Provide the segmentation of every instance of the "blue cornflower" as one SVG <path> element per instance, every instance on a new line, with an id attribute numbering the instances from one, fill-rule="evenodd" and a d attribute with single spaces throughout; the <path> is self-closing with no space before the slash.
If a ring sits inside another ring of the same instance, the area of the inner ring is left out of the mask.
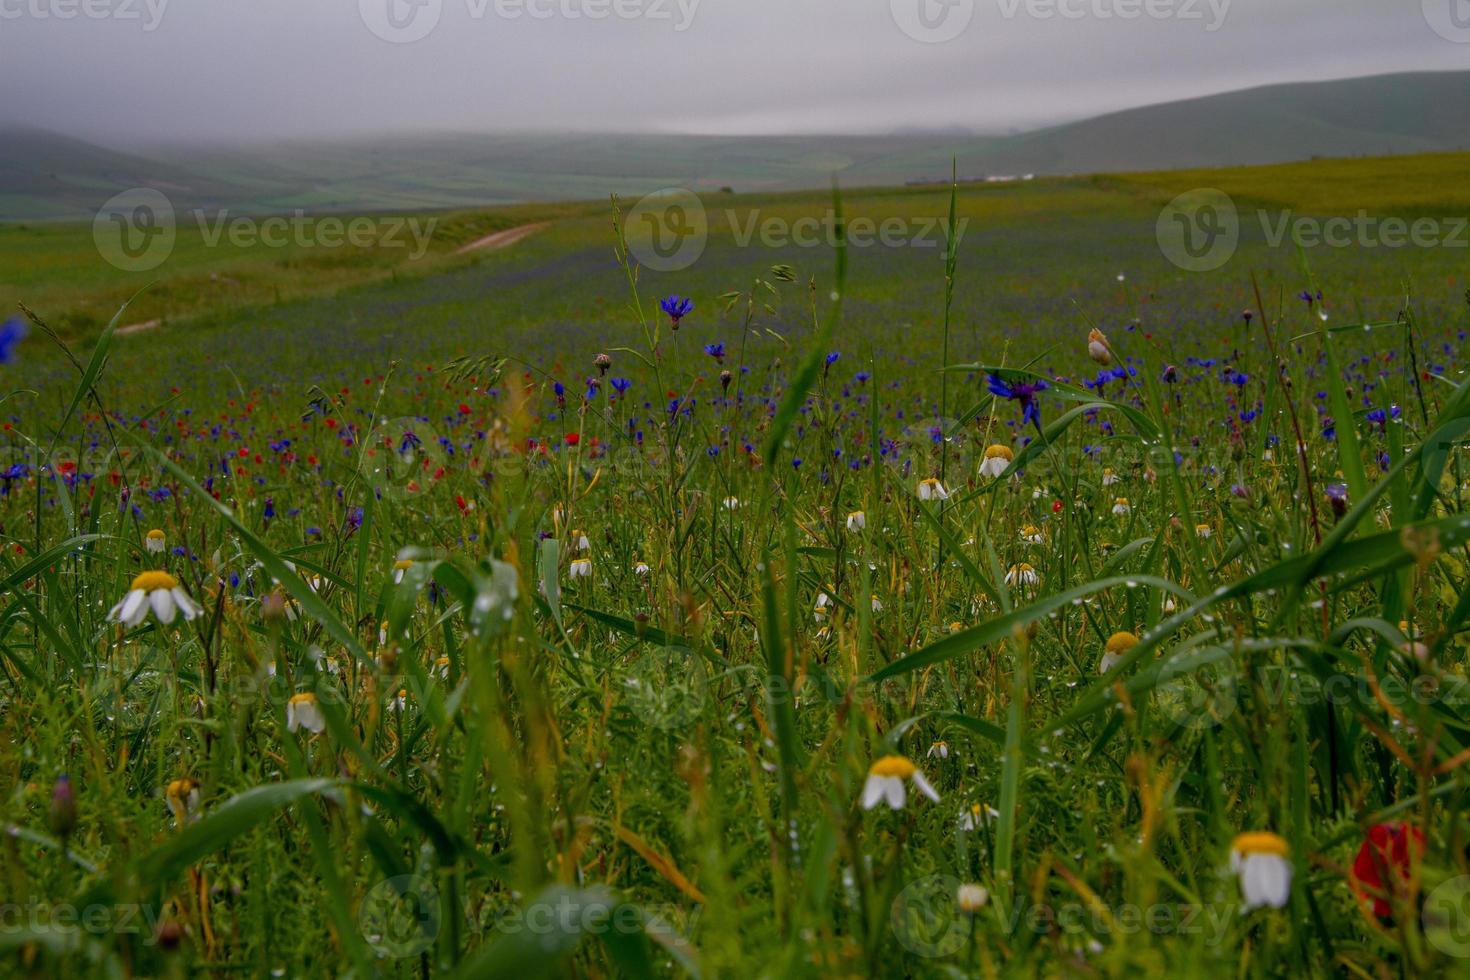
<path id="1" fill-rule="evenodd" d="M 631 387 L 631 381 L 626 378 L 615 377 L 609 381 L 614 390 L 619 394 L 626 392 Z"/>
<path id="2" fill-rule="evenodd" d="M 1039 392 L 1046 390 L 1049 386 L 1041 380 L 1029 383 L 1010 383 L 993 374 L 988 374 L 988 390 L 997 397 L 1019 402 L 1022 407 L 1022 421 L 1034 423 L 1040 430 L 1040 416 L 1036 398 Z"/>
<path id="3" fill-rule="evenodd" d="M 704 346 L 704 352 L 708 355 L 712 357 L 718 362 L 722 363 L 726 353 L 723 342 L 708 344 Z"/>
<path id="4" fill-rule="evenodd" d="M 672 329 L 677 330 L 683 317 L 689 314 L 695 306 L 690 298 L 671 295 L 660 302 L 660 306 L 663 312 L 670 317 Z"/>
<path id="5" fill-rule="evenodd" d="M 27 335 L 27 328 L 25 322 L 18 318 L 13 318 L 0 325 L 0 364 L 7 364 L 12 362 L 14 357 L 14 347 Z"/>

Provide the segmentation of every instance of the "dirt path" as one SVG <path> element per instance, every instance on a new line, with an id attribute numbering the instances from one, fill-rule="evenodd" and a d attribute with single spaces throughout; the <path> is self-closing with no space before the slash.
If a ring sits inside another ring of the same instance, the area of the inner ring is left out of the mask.
<path id="1" fill-rule="evenodd" d="M 469 243 L 457 250 L 455 254 L 460 255 L 480 251 L 504 249 L 511 246 L 548 226 L 551 222 L 537 222 L 499 231 Z"/>
<path id="2" fill-rule="evenodd" d="M 549 226 L 552 222 L 544 221 L 517 226 L 490 234 L 467 244 L 458 249 L 454 254 L 459 255 L 482 251 L 492 251 L 507 248 Z M 162 325 L 161 319 L 154 319 L 143 322 L 119 326 L 115 331 L 116 335 L 130 335 L 154 330 Z"/>
<path id="3" fill-rule="evenodd" d="M 119 326 L 115 331 L 115 335 L 126 335 L 144 332 L 158 328 L 161 324 L 161 319 L 153 319 L 148 321 L 126 325 Z"/>

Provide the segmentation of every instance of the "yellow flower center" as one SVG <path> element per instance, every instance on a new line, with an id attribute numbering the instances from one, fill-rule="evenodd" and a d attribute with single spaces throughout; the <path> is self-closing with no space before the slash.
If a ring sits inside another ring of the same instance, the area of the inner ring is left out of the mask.
<path id="1" fill-rule="evenodd" d="M 181 801 L 189 795 L 199 785 L 192 779 L 187 777 L 171 781 L 166 788 L 166 797 L 176 801 Z"/>
<path id="2" fill-rule="evenodd" d="M 1129 504 L 1128 498 L 1120 497 L 1115 499 L 1115 505 L 1127 507 Z"/>
<path id="3" fill-rule="evenodd" d="M 165 539 L 165 535 L 163 531 L 155 528 L 148 531 L 146 535 L 147 540 L 161 541 Z"/>
<path id="4" fill-rule="evenodd" d="M 290 704 L 299 706 L 304 705 L 315 705 L 317 700 L 316 695 L 311 692 L 303 692 L 292 696 L 289 700 Z"/>
<path id="5" fill-rule="evenodd" d="M 1113 655 L 1121 655 L 1136 646 L 1139 641 L 1135 634 L 1125 631 L 1121 631 L 1112 635 L 1106 644 L 1106 652 Z"/>
<path id="6" fill-rule="evenodd" d="M 870 775 L 888 778 L 908 779 L 917 770 L 913 763 L 904 757 L 896 755 L 890 755 L 881 758 L 873 763 L 870 769 Z"/>
<path id="7" fill-rule="evenodd" d="M 160 570 L 142 572 L 132 581 L 131 590 L 141 590 L 145 592 L 150 592 L 158 590 L 171 590 L 178 587 L 178 580 L 167 572 Z"/>
<path id="8" fill-rule="evenodd" d="M 1022 562 L 1013 566 L 1012 571 L 1016 574 L 1022 574 L 1034 572 L 1034 568 L 1031 564 Z"/>
<path id="9" fill-rule="evenodd" d="M 1001 458 L 1011 462 L 1014 458 L 1013 451 L 1007 447 L 999 444 L 989 445 L 985 452 L 985 459 Z"/>
<path id="10" fill-rule="evenodd" d="M 1033 525 L 1025 525 L 1022 529 L 1022 534 L 1027 537 L 1033 537 L 1039 534 L 1039 530 Z"/>
<path id="11" fill-rule="evenodd" d="M 1284 858 L 1290 851 L 1287 842 L 1276 833 L 1262 831 L 1242 833 L 1236 837 L 1232 845 L 1233 850 L 1242 854 L 1273 854 Z"/>
<path id="12" fill-rule="evenodd" d="M 412 567 L 414 563 L 412 560 L 404 559 L 396 560 L 393 566 L 394 570 L 406 570 Z"/>

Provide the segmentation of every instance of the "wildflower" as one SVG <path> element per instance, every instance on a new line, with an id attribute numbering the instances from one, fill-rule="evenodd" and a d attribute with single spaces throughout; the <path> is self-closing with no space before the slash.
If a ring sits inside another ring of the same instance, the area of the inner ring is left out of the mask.
<path id="1" fill-rule="evenodd" d="M 740 500 L 734 496 L 727 496 L 723 501 L 723 505 L 726 510 L 733 511 L 739 508 L 741 504 Z"/>
<path id="2" fill-rule="evenodd" d="M 1040 416 L 1036 398 L 1038 394 L 1048 388 L 1046 382 L 1040 380 L 1030 383 L 1010 383 L 991 373 L 988 377 L 988 387 L 991 393 L 997 397 L 1017 401 L 1022 407 L 1022 423 L 1034 423 L 1040 430 Z"/>
<path id="3" fill-rule="evenodd" d="M 956 895 L 956 903 L 962 912 L 972 914 L 983 909 L 988 902 L 989 896 L 988 890 L 979 884 L 967 883 L 959 886 Z"/>
<path id="4" fill-rule="evenodd" d="M 1232 869 L 1239 877 L 1245 911 L 1264 906 L 1278 909 L 1284 907 L 1289 898 L 1293 869 L 1288 857 L 1289 849 L 1286 840 L 1271 832 L 1249 832 L 1238 835 L 1232 845 L 1230 861 Z"/>
<path id="5" fill-rule="evenodd" d="M 1023 542 L 1034 545 L 1039 545 L 1043 543 L 1043 536 L 1040 530 L 1036 526 L 1028 524 L 1022 527 L 1020 533 Z"/>
<path id="6" fill-rule="evenodd" d="M 49 827 L 54 834 L 64 840 L 70 836 L 77 824 L 77 809 L 75 797 L 69 778 L 66 774 L 61 774 L 54 783 L 49 814 Z"/>
<path id="7" fill-rule="evenodd" d="M 321 733 L 325 727 L 325 720 L 317 703 L 316 695 L 311 692 L 302 692 L 291 697 L 287 703 L 286 714 L 288 732 L 294 732 L 303 728 L 312 733 Z"/>
<path id="8" fill-rule="evenodd" d="M 671 295 L 660 302 L 660 306 L 663 312 L 670 317 L 672 330 L 677 331 L 680 325 L 682 318 L 692 312 L 694 305 L 691 299 L 675 295 Z"/>
<path id="9" fill-rule="evenodd" d="M 1099 665 L 1099 672 L 1106 675 L 1139 641 L 1135 634 L 1125 631 L 1121 631 L 1113 634 L 1106 643 L 1104 652 Z"/>
<path id="10" fill-rule="evenodd" d="M 402 712 L 406 709 L 407 693 L 406 689 L 400 689 L 395 697 L 391 698 L 386 707 L 390 713 L 398 713 Z"/>
<path id="11" fill-rule="evenodd" d="M 1325 494 L 1329 505 L 1335 516 L 1341 517 L 1347 512 L 1349 504 L 1348 495 L 1348 490 L 1345 484 L 1330 484 L 1326 487 Z"/>
<path id="12" fill-rule="evenodd" d="M 404 577 L 405 572 L 413 566 L 413 561 L 408 559 L 402 559 L 395 561 L 393 567 L 393 580 L 394 584 L 401 583 Z"/>
<path id="13" fill-rule="evenodd" d="M 721 384 L 722 390 L 727 392 L 732 380 L 732 373 L 728 370 L 722 370 L 720 374 L 719 379 Z"/>
<path id="14" fill-rule="evenodd" d="M 948 500 L 949 494 L 937 478 L 927 478 L 919 482 L 917 490 L 917 496 L 921 501 L 938 500 Z"/>
<path id="15" fill-rule="evenodd" d="M 1392 899 L 1407 895 L 1425 850 L 1425 837 L 1417 827 L 1398 822 L 1376 824 L 1370 828 L 1358 852 L 1349 876 L 1350 884 L 1366 912 L 1371 899 L 1372 914 L 1381 919 L 1387 919 L 1392 913 Z"/>
<path id="16" fill-rule="evenodd" d="M 165 799 L 178 827 L 198 818 L 200 800 L 199 783 L 192 778 L 184 777 L 170 782 L 165 789 Z"/>
<path id="17" fill-rule="evenodd" d="M 142 572 L 133 580 L 129 593 L 109 611 L 109 619 L 122 623 L 131 628 L 141 624 L 150 608 L 163 626 L 172 623 L 176 614 L 182 614 L 185 620 L 192 620 L 204 611 L 184 590 L 176 578 L 163 570 Z"/>
<path id="18" fill-rule="evenodd" d="M 950 753 L 950 749 L 946 741 L 940 740 L 934 742 L 930 747 L 927 754 L 930 758 L 948 759 Z"/>
<path id="19" fill-rule="evenodd" d="M 163 531 L 155 528 L 148 531 L 144 539 L 145 550 L 150 553 L 157 554 L 164 552 L 166 548 L 166 539 Z"/>
<path id="20" fill-rule="evenodd" d="M 6 321 L 0 328 L 0 364 L 8 364 L 13 362 L 15 346 L 27 335 L 27 328 L 24 321 L 17 317 Z"/>
<path id="21" fill-rule="evenodd" d="M 856 532 L 864 530 L 866 526 L 866 520 L 864 511 L 855 511 L 848 514 L 846 520 L 846 527 L 849 532 Z"/>
<path id="22" fill-rule="evenodd" d="M 1117 497 L 1111 512 L 1118 516 L 1125 516 L 1131 512 L 1131 506 L 1128 499 L 1123 497 Z"/>
<path id="23" fill-rule="evenodd" d="M 649 574 L 650 567 L 646 562 L 639 560 L 635 560 L 633 567 L 634 574 L 641 577 Z"/>
<path id="24" fill-rule="evenodd" d="M 1101 482 L 1103 486 L 1112 486 L 1122 481 L 1120 479 L 1111 468 L 1104 468 Z"/>
<path id="25" fill-rule="evenodd" d="M 997 819 L 1000 815 L 999 811 L 979 803 L 975 803 L 961 813 L 958 821 L 960 829 L 968 832 L 972 832 L 991 820 Z"/>
<path id="26" fill-rule="evenodd" d="M 584 552 L 590 550 L 590 541 L 584 532 L 580 530 L 573 530 L 570 536 L 573 547 L 578 551 Z"/>
<path id="27" fill-rule="evenodd" d="M 448 681 L 450 672 L 450 658 L 446 656 L 441 656 L 435 660 L 435 670 L 441 680 Z"/>
<path id="28" fill-rule="evenodd" d="M 864 809 L 871 811 L 881 800 L 894 810 L 902 809 L 906 801 L 905 780 L 910 780 L 918 791 L 936 803 L 940 798 L 932 786 L 912 762 L 903 756 L 889 755 L 878 759 L 870 768 L 862 793 L 861 804 Z"/>
<path id="29" fill-rule="evenodd" d="M 827 593 L 821 592 L 817 597 L 814 610 L 814 617 L 819 622 L 825 619 L 829 608 L 832 602 Z"/>
<path id="30" fill-rule="evenodd" d="M 987 478 L 996 479 L 1001 477 L 1014 460 L 1014 453 L 1009 447 L 997 444 L 988 447 L 985 451 L 983 460 L 979 468 L 980 475 Z"/>
<path id="31" fill-rule="evenodd" d="M 594 358 L 594 363 L 599 371 L 600 375 L 605 376 L 611 365 L 612 361 L 610 357 L 607 353 L 600 353 Z"/>
<path id="32" fill-rule="evenodd" d="M 1112 361 L 1112 356 L 1106 336 L 1099 330 L 1094 328 L 1088 334 L 1088 353 L 1090 358 L 1099 364 L 1105 367 L 1110 365 Z"/>
<path id="33" fill-rule="evenodd" d="M 1212 538 L 1213 530 L 1210 524 L 1206 523 L 1201 523 L 1196 525 L 1195 531 L 1198 538 L 1205 539 Z"/>
<path id="34" fill-rule="evenodd" d="M 1022 562 L 1012 565 L 1005 577 L 1006 585 L 1014 585 L 1033 586 L 1039 583 L 1040 579 L 1039 575 L 1031 564 Z"/>
<path id="35" fill-rule="evenodd" d="M 704 345 L 704 352 L 713 358 L 718 362 L 722 363 L 726 353 L 724 344 L 721 342 Z"/>
<path id="36" fill-rule="evenodd" d="M 569 569 L 569 575 L 571 579 L 586 578 L 590 578 L 592 571 L 592 564 L 590 559 L 584 558 L 572 560 Z"/>

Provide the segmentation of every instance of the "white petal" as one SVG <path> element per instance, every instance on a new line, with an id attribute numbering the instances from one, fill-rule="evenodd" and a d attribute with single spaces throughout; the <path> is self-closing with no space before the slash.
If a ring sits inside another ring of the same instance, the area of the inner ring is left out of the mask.
<path id="1" fill-rule="evenodd" d="M 175 617 L 176 609 L 171 593 L 165 589 L 156 589 L 148 594 L 148 600 L 156 617 L 162 624 L 167 625 L 171 623 Z"/>
<path id="2" fill-rule="evenodd" d="M 916 788 L 923 794 L 933 801 L 938 802 L 940 798 L 936 791 L 920 771 L 915 770 L 912 776 L 912 780 Z"/>
<path id="3" fill-rule="evenodd" d="M 192 620 L 203 612 L 203 607 L 196 603 L 181 587 L 177 587 L 171 591 L 172 598 L 185 620 Z"/>
<path id="4" fill-rule="evenodd" d="M 874 807 L 884 795 L 884 785 L 885 777 L 869 775 L 865 783 L 861 801 L 863 809 L 868 810 Z"/>
<path id="5" fill-rule="evenodd" d="M 896 810 L 902 809 L 906 800 L 906 791 L 902 780 L 896 777 L 889 777 L 885 779 L 884 796 L 891 809 Z"/>
<path id="6" fill-rule="evenodd" d="M 147 595 L 142 589 L 136 589 L 129 592 L 114 610 L 117 619 L 130 627 L 136 626 L 141 621 L 147 610 Z"/>

